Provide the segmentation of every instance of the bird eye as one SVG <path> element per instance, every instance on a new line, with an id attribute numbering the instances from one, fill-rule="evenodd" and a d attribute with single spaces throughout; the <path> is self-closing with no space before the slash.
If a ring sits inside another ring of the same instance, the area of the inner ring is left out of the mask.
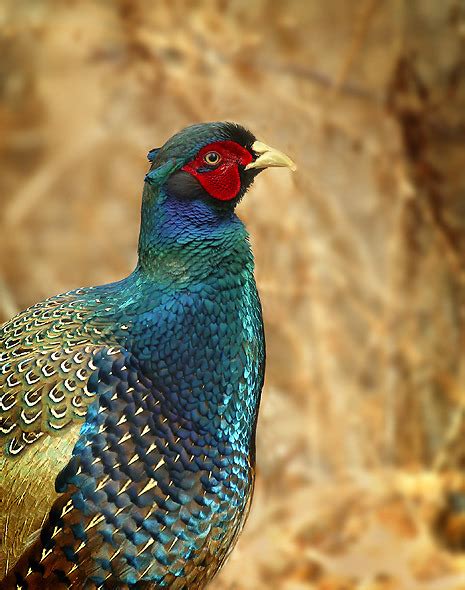
<path id="1" fill-rule="evenodd" d="M 221 157 L 220 154 L 214 151 L 212 151 L 207 153 L 204 157 L 204 159 L 205 163 L 211 166 L 216 165 L 221 161 Z"/>

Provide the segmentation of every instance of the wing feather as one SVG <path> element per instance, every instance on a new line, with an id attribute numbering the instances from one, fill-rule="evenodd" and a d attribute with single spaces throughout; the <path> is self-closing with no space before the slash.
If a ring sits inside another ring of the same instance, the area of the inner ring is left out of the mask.
<path id="1" fill-rule="evenodd" d="M 95 401 L 96 393 L 88 385 L 89 377 L 95 369 L 93 359 L 102 348 L 108 335 L 99 330 L 95 331 L 88 320 L 92 313 L 88 297 L 90 289 L 60 295 L 39 303 L 19 314 L 0 327 L 0 471 L 2 475 L 0 487 L 0 579 L 25 549 L 32 534 L 40 528 L 57 496 L 54 486 L 56 476 L 69 461 L 90 404 Z"/>

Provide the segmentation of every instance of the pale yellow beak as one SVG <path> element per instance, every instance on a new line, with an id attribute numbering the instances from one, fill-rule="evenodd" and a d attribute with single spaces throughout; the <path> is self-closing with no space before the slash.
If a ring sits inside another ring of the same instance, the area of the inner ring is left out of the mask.
<path id="1" fill-rule="evenodd" d="M 261 169 L 271 167 L 286 167 L 295 172 L 297 168 L 294 162 L 286 155 L 282 152 L 259 141 L 255 141 L 252 146 L 253 151 L 259 155 L 256 159 L 245 167 L 245 170 L 254 169 L 254 168 Z"/>

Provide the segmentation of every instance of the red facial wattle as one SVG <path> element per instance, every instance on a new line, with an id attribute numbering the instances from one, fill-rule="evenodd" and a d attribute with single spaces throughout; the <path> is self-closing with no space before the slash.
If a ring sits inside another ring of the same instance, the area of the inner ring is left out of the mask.
<path id="1" fill-rule="evenodd" d="M 223 201 L 232 200 L 239 194 L 241 187 L 241 180 L 239 170 L 239 165 L 245 166 L 253 161 L 252 153 L 234 141 L 218 141 L 210 144 L 201 149 L 194 160 L 185 165 L 182 170 L 190 174 L 195 177 L 207 193 L 214 198 Z M 215 152 L 219 154 L 221 159 L 217 166 L 209 166 L 205 161 L 205 156 L 210 152 Z"/>

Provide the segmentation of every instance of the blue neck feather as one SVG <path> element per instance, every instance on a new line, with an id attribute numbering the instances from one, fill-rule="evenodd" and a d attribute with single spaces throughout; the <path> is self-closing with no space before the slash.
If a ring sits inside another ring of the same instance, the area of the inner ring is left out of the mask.
<path id="1" fill-rule="evenodd" d="M 240 266 L 253 264 L 246 227 L 232 210 L 217 209 L 202 200 L 184 198 L 168 194 L 164 187 L 159 188 L 146 184 L 143 197 L 141 229 L 139 243 L 139 269 L 160 281 L 184 282 L 190 280 L 202 280 L 212 273 L 215 274 L 219 267 L 235 259 Z M 229 268 L 232 272 L 235 265 Z"/>

